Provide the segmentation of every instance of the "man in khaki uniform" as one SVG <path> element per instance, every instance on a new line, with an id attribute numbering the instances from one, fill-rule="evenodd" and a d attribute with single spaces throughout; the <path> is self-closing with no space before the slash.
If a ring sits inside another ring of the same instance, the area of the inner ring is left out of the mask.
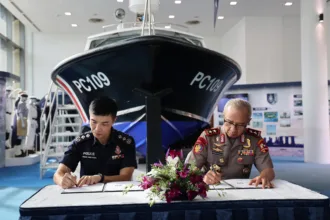
<path id="1" fill-rule="evenodd" d="M 204 130 L 197 140 L 192 150 L 188 155 L 186 159 L 186 163 L 190 163 L 194 160 L 198 167 L 208 170 L 204 178 L 204 182 L 208 184 L 216 184 L 222 179 L 245 178 L 249 178 L 253 163 L 261 174 L 249 182 L 256 185 L 260 184 L 264 187 L 272 187 L 271 181 L 274 179 L 275 175 L 273 168 L 273 164 L 269 154 L 268 149 L 264 140 L 260 134 L 261 132 L 250 128 L 246 128 L 251 119 L 251 107 L 248 102 L 240 99 L 233 99 L 228 101 L 224 109 L 224 126 Z"/>

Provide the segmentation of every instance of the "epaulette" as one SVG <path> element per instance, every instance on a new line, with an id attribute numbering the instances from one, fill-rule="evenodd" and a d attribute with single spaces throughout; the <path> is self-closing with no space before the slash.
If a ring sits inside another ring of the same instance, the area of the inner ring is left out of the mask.
<path id="1" fill-rule="evenodd" d="M 118 134 L 118 139 L 124 142 L 124 143 L 129 145 L 130 144 L 133 142 L 133 138 L 129 135 L 125 133 L 118 131 L 116 132 L 118 132 L 117 136 Z"/>
<path id="2" fill-rule="evenodd" d="M 80 135 L 75 139 L 76 143 L 80 143 L 84 141 L 92 139 L 94 137 L 91 131 L 88 131 Z"/>
<path id="3" fill-rule="evenodd" d="M 249 128 L 247 128 L 246 131 L 246 133 L 252 136 L 260 138 L 258 137 L 261 137 L 261 131 Z"/>
<path id="4" fill-rule="evenodd" d="M 218 128 L 211 128 L 209 129 L 205 129 L 205 132 L 206 136 L 211 136 L 215 135 L 220 134 L 220 129 Z"/>

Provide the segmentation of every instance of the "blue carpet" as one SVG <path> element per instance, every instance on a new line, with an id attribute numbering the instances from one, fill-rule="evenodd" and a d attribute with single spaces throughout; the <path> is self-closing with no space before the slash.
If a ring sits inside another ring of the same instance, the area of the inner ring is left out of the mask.
<path id="1" fill-rule="evenodd" d="M 19 217 L 19 207 L 22 203 L 39 189 L 46 185 L 53 184 L 52 177 L 54 173 L 54 170 L 50 170 L 44 175 L 43 179 L 40 179 L 39 164 L 28 166 L 0 168 L 0 220 L 17 220 Z M 310 189 L 324 194 L 330 197 L 330 165 L 325 165 L 306 163 L 303 162 L 303 158 L 291 157 L 272 157 L 274 164 L 276 174 L 276 178 L 286 180 Z M 252 178 L 258 174 L 257 170 L 253 168 L 251 175 Z"/>

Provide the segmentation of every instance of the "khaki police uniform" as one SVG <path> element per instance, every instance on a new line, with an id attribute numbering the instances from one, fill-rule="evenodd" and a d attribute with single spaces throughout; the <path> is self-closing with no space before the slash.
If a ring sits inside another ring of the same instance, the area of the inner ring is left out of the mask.
<path id="1" fill-rule="evenodd" d="M 210 170 L 210 166 L 216 167 L 220 167 L 221 177 L 222 179 L 245 178 L 249 178 L 253 163 L 260 172 L 266 168 L 273 168 L 273 164 L 269 154 L 268 149 L 264 140 L 261 136 L 261 132 L 253 129 L 247 128 L 245 132 L 239 137 L 234 139 L 229 138 L 226 134 L 223 127 L 217 127 L 203 131 L 197 140 L 192 150 L 187 156 L 186 163 L 190 163 L 194 161 L 198 167 L 206 171 Z"/>

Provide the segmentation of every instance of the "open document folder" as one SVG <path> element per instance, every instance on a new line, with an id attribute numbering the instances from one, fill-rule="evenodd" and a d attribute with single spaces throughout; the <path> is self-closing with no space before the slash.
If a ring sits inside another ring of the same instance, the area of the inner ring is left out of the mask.
<path id="1" fill-rule="evenodd" d="M 67 189 L 64 189 L 62 192 L 62 194 L 69 193 L 88 193 L 103 192 L 105 184 L 103 183 L 96 183 L 98 184 L 90 185 L 84 185 L 80 187 L 75 187 Z"/>
<path id="2" fill-rule="evenodd" d="M 261 189 L 262 187 L 262 185 L 260 183 L 256 188 L 255 184 L 249 185 L 251 179 L 228 179 L 226 180 L 222 180 L 220 184 L 216 185 L 210 185 L 210 190 L 217 189 Z"/>
<path id="3" fill-rule="evenodd" d="M 143 191 L 143 189 L 139 186 L 140 184 L 140 182 L 134 181 L 122 181 L 120 182 L 114 182 L 106 183 L 104 188 L 104 192 L 117 192 L 122 191 L 126 189 L 126 187 L 129 187 L 129 191 Z"/>
<path id="4" fill-rule="evenodd" d="M 99 183 L 92 185 L 85 185 L 81 187 L 74 187 L 69 189 L 65 189 L 61 192 L 64 194 L 69 193 L 82 193 L 111 192 L 121 192 L 125 190 L 127 186 L 131 186 L 129 190 L 130 191 L 143 191 L 143 189 L 139 186 L 141 182 L 131 181 L 122 181 L 120 182 L 112 182 L 104 184 L 105 183 Z"/>

